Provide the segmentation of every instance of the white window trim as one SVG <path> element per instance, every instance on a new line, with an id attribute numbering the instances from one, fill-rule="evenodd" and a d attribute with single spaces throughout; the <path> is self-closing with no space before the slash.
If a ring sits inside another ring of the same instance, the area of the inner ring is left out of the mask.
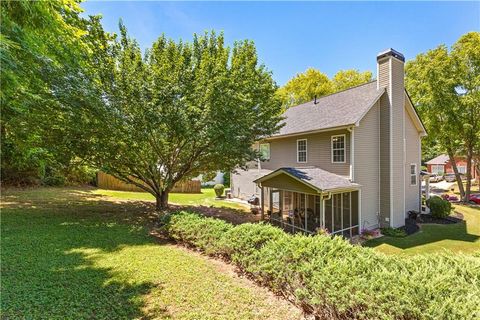
<path id="1" fill-rule="evenodd" d="M 467 166 L 465 165 L 457 165 L 457 169 L 460 174 L 466 174 L 467 170 Z M 463 169 L 461 172 L 460 168 L 464 168 Z M 465 172 L 462 172 L 463 171 Z"/>
<path id="2" fill-rule="evenodd" d="M 410 163 L 409 172 L 410 182 L 410 186 L 417 186 L 418 182 L 418 178 L 417 165 L 416 163 Z M 411 172 L 411 168 L 413 165 L 415 169 L 415 173 L 413 175 Z M 415 184 L 412 184 L 411 177 L 414 176 L 415 176 Z"/>
<path id="3" fill-rule="evenodd" d="M 296 145 L 297 163 L 307 163 L 308 161 L 308 143 L 307 139 L 297 139 L 296 141 Z M 299 161 L 299 141 L 305 141 L 305 161 Z"/>
<path id="4" fill-rule="evenodd" d="M 444 165 L 434 164 L 432 165 L 431 166 L 431 173 L 435 173 L 436 174 L 441 173 L 439 172 L 445 173 L 445 170 Z"/>
<path id="5" fill-rule="evenodd" d="M 331 163 L 335 164 L 340 163 L 338 164 L 345 163 L 346 163 L 346 134 L 342 134 L 338 135 L 332 135 L 331 138 Z M 344 146 L 343 150 L 344 158 L 343 156 L 344 161 L 334 161 L 334 157 L 333 140 L 337 137 L 343 137 L 344 141 Z"/>
<path id="6" fill-rule="evenodd" d="M 268 145 L 268 158 L 261 159 L 264 160 L 270 160 L 271 156 L 271 154 L 270 143 L 266 142 L 267 143 L 260 143 L 259 148 L 260 153 L 261 151 L 262 145 Z"/>

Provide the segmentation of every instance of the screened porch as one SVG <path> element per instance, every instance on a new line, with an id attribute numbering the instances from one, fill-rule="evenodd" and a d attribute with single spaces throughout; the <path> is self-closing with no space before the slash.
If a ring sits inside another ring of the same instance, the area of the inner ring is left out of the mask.
<path id="1" fill-rule="evenodd" d="M 325 195 L 311 194 L 285 190 L 274 188 L 263 188 L 263 209 L 266 214 L 264 218 L 271 223 L 282 228 L 288 232 L 301 232 L 311 234 L 317 233 L 319 229 L 325 229 L 328 233 L 341 235 L 345 237 L 350 238 L 359 234 L 358 191 L 334 193 L 329 196 Z"/>
<path id="2" fill-rule="evenodd" d="M 322 169 L 313 167 L 309 168 L 287 168 L 279 169 L 255 180 L 261 191 L 261 211 L 265 219 L 289 232 L 301 232 L 311 234 L 318 233 L 320 228 L 331 234 L 336 234 L 350 238 L 359 234 L 359 209 L 360 185 L 353 183 L 346 177 L 337 175 Z"/>

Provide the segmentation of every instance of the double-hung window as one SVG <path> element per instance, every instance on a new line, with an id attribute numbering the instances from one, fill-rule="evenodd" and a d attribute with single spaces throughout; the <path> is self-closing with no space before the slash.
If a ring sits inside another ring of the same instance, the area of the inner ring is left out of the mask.
<path id="1" fill-rule="evenodd" d="M 459 165 L 458 167 L 457 165 L 458 172 L 462 174 L 466 174 L 467 170 L 466 171 L 466 167 L 465 165 L 461 166 L 463 165 Z"/>
<path id="2" fill-rule="evenodd" d="M 261 143 L 259 148 L 259 152 L 261 157 L 261 160 L 270 160 L 270 144 L 268 143 Z"/>
<path id="3" fill-rule="evenodd" d="M 344 134 L 342 135 L 335 135 L 331 137 L 331 155 L 332 163 L 345 163 L 345 136 Z"/>
<path id="4" fill-rule="evenodd" d="M 410 185 L 412 186 L 416 186 L 417 184 L 417 165 L 415 164 L 410 164 Z"/>
<path id="5" fill-rule="evenodd" d="M 307 139 L 300 139 L 298 140 L 297 141 L 297 162 L 300 163 L 306 163 L 307 161 Z"/>

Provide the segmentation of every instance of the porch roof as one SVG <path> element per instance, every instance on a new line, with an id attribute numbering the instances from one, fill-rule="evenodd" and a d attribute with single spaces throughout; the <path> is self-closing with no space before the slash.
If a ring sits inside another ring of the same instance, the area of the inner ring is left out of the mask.
<path id="1" fill-rule="evenodd" d="M 283 167 L 278 169 L 255 180 L 254 182 L 264 186 L 287 190 L 293 186 L 295 189 L 295 184 L 291 184 L 293 181 L 297 183 L 297 189 L 298 189 L 298 183 L 317 193 L 333 191 L 350 190 L 356 190 L 360 188 L 359 184 L 351 182 L 347 177 L 338 175 L 322 169 L 314 167 L 308 168 Z M 279 179 L 282 175 L 287 177 Z M 292 190 L 302 192 L 304 190 Z"/>

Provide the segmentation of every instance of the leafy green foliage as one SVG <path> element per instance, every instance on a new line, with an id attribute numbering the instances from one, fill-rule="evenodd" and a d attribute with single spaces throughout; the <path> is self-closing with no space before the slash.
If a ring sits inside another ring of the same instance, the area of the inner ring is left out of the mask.
<path id="1" fill-rule="evenodd" d="M 98 22 L 98 18 L 93 17 L 86 19 L 79 16 L 81 9 L 77 1 L 1 1 L 1 14 L 0 59 L 2 67 L 1 78 L 2 88 L 0 96 L 1 104 L 1 157 L 2 181 L 8 184 L 31 184 L 54 179 L 47 172 L 53 171 L 67 179 L 70 171 L 76 169 L 80 162 L 76 156 L 72 144 L 78 137 L 72 128 L 80 127 L 82 123 L 79 119 L 83 117 L 86 106 L 99 100 L 95 93 L 94 77 L 97 72 L 90 55 L 94 46 L 89 32 Z"/>
<path id="2" fill-rule="evenodd" d="M 349 70 L 341 70 L 336 73 L 332 79 L 333 86 L 335 92 L 340 91 L 372 81 L 372 72 L 369 71 L 361 72 L 357 70 L 351 69 Z"/>
<path id="3" fill-rule="evenodd" d="M 336 73 L 332 79 L 330 80 L 327 75 L 314 68 L 309 68 L 303 73 L 298 74 L 277 91 L 277 95 L 281 100 L 284 106 L 288 107 L 292 106 L 313 100 L 315 96 L 318 98 L 322 96 L 346 89 L 368 82 L 372 80 L 372 73 L 368 71 L 364 72 L 360 72 L 357 70 L 342 70 Z"/>
<path id="4" fill-rule="evenodd" d="M 269 71 L 259 64 L 254 44 L 250 41 L 235 42 L 233 48 L 225 47 L 223 35 L 212 33 L 194 37 L 192 42 L 176 42 L 161 36 L 143 58 L 136 41 L 128 37 L 125 27 L 121 26 L 121 39 L 109 45 L 117 49 L 106 52 L 101 60 L 108 64 L 103 69 L 108 71 L 102 86 L 106 103 L 97 107 L 97 126 L 87 126 L 91 131 L 80 136 L 85 139 L 79 146 L 86 151 L 85 158 L 121 179 L 133 183 L 156 196 L 158 208 L 167 206 L 169 192 L 178 181 L 218 171 L 228 172 L 237 165 L 242 165 L 255 155 L 250 145 L 261 137 L 270 135 L 277 130 L 281 109 L 280 103 L 274 96 L 276 86 Z M 139 184 L 131 178 L 136 178 L 146 184 Z"/>
<path id="5" fill-rule="evenodd" d="M 386 256 L 370 249 L 351 245 L 340 237 L 291 235 L 271 226 L 259 224 L 226 227 L 223 235 L 217 234 L 217 230 L 211 219 L 197 217 L 195 222 L 204 225 L 200 220 L 208 220 L 209 228 L 215 235 L 214 239 L 223 245 L 217 246 L 209 253 L 228 257 L 256 280 L 268 286 L 277 293 L 294 298 L 295 302 L 309 312 L 320 318 L 339 319 L 351 318 L 372 319 L 431 319 L 442 318 L 446 313 L 453 318 L 472 319 L 478 316 L 480 301 L 480 289 L 476 284 L 480 279 L 480 261 L 474 257 L 459 255 L 455 257 L 447 254 L 423 255 L 407 258 L 399 256 Z M 174 239 L 186 239 L 185 243 L 194 245 L 196 232 L 194 227 L 183 228 L 185 221 L 191 221 L 191 214 L 183 212 L 174 215 L 177 220 L 172 220 L 164 228 Z M 444 270 L 440 274 L 437 270 Z"/>
<path id="6" fill-rule="evenodd" d="M 214 186 L 214 190 L 217 198 L 219 198 L 223 196 L 225 188 L 223 184 L 217 184 Z"/>
<path id="7" fill-rule="evenodd" d="M 429 134 L 423 141 L 424 159 L 433 157 L 432 151 L 447 153 L 452 161 L 455 170 L 457 170 L 453 158 L 458 155 L 464 155 L 467 159 L 467 163 L 471 163 L 471 159 L 476 157 L 479 149 L 478 145 L 480 140 L 480 94 L 478 89 L 480 85 L 480 32 L 471 32 L 462 36 L 449 51 L 445 44 L 421 54 L 406 64 L 406 87 L 420 114 Z M 467 184 L 465 193 L 459 176 L 457 177 L 462 197 L 467 200 L 470 189 L 471 170 L 467 167 Z M 429 148 L 436 145 L 436 149 Z"/>
<path id="8" fill-rule="evenodd" d="M 386 236 L 402 238 L 407 236 L 406 232 L 403 229 L 387 227 L 388 228 L 381 228 L 381 233 Z"/>
<path id="9" fill-rule="evenodd" d="M 453 210 L 452 206 L 450 202 L 441 198 L 437 196 L 433 196 L 426 201 L 427 206 L 430 208 L 431 214 L 435 217 L 439 218 L 443 218 L 448 216 L 450 215 L 452 210 Z"/>

